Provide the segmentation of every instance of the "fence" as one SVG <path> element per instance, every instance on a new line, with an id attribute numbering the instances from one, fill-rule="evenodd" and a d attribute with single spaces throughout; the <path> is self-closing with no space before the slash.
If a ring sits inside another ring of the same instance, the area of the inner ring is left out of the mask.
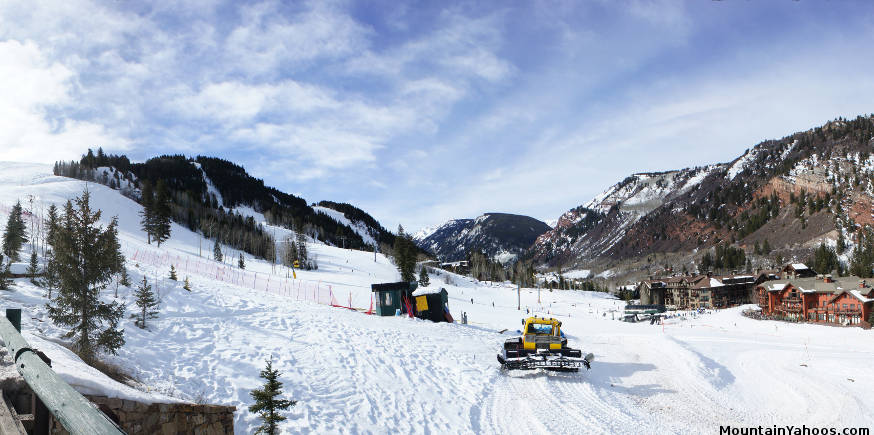
<path id="1" fill-rule="evenodd" d="M 178 273 L 191 276 L 197 276 L 290 298 L 301 301 L 309 301 L 321 304 L 372 312 L 372 300 L 370 308 L 360 306 L 356 308 L 353 302 L 353 293 L 351 289 L 343 291 L 345 298 L 337 295 L 332 284 L 289 277 L 280 274 L 259 272 L 241 269 L 216 261 L 203 259 L 189 254 L 173 254 L 165 250 L 143 248 L 121 241 L 123 254 L 131 261 L 156 267 L 169 267 L 173 265 Z M 0 203 L 0 214 L 7 215 L 11 212 L 12 206 Z M 26 212 L 24 218 L 29 223 L 40 218 L 36 215 Z M 368 304 L 358 295 L 359 306 Z M 367 297 L 370 298 L 370 289 L 367 287 Z M 348 285 L 343 287 L 353 287 Z"/>
<path id="2" fill-rule="evenodd" d="M 173 254 L 167 251 L 122 245 L 122 249 L 129 260 L 155 267 L 168 268 L 172 265 L 179 274 L 204 277 L 209 279 L 285 297 L 300 301 L 309 301 L 321 304 L 370 312 L 371 308 L 355 307 L 353 303 L 353 293 L 351 289 L 342 292 L 346 298 L 339 296 L 332 284 L 295 278 L 273 273 L 265 273 L 242 269 L 212 260 L 207 260 L 186 255 Z M 370 293 L 368 288 L 368 298 Z"/>

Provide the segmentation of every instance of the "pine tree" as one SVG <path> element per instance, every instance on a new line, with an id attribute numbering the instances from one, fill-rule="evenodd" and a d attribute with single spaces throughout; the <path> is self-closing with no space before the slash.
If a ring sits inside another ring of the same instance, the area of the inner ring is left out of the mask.
<path id="1" fill-rule="evenodd" d="M 216 238 L 215 241 L 213 250 L 214 252 L 214 257 L 215 261 L 222 262 L 223 260 L 223 256 L 220 244 L 218 238 Z"/>
<path id="2" fill-rule="evenodd" d="M 144 181 L 142 187 L 142 195 L 141 199 L 142 209 L 139 213 L 141 217 L 141 228 L 147 233 L 147 243 L 151 244 L 151 238 L 154 232 L 155 221 L 153 205 L 154 199 L 153 191 L 151 185 L 146 181 Z"/>
<path id="3" fill-rule="evenodd" d="M 143 277 L 142 285 L 138 286 L 135 292 L 135 304 L 140 309 L 135 324 L 142 329 L 146 329 L 146 320 L 158 317 L 157 307 L 159 302 L 155 294 L 152 290 L 152 286 L 147 284 L 146 277 Z"/>
<path id="4" fill-rule="evenodd" d="M 10 276 L 10 263 L 8 262 L 4 264 L 4 259 L 2 254 L 0 254 L 0 290 L 8 290 L 12 283 Z"/>
<path id="5" fill-rule="evenodd" d="M 287 248 L 285 258 L 286 262 L 286 266 L 290 267 L 294 265 L 294 261 L 298 260 L 298 253 L 297 249 L 296 244 L 290 237 L 286 241 Z"/>
<path id="6" fill-rule="evenodd" d="M 45 264 L 43 273 L 43 277 L 41 285 L 48 290 L 47 298 L 52 299 L 52 290 L 59 286 L 58 268 L 57 263 L 54 257 L 54 253 L 52 249 L 48 249 L 45 253 Z M 50 246 L 53 246 L 58 227 L 59 220 L 57 207 L 52 203 L 48 209 L 46 218 L 44 223 L 46 228 L 46 240 Z"/>
<path id="7" fill-rule="evenodd" d="M 713 266 L 713 260 L 710 251 L 707 251 L 702 258 L 701 263 L 699 268 L 699 272 L 704 273 L 708 272 Z"/>
<path id="8" fill-rule="evenodd" d="M 278 411 L 285 410 L 292 406 L 296 405 L 297 401 L 277 398 L 282 394 L 282 383 L 277 379 L 281 374 L 279 371 L 272 368 L 272 358 L 266 362 L 266 369 L 260 372 L 260 377 L 267 380 L 262 388 L 253 390 L 250 394 L 256 402 L 248 408 L 251 413 L 258 413 L 263 422 L 257 429 L 255 433 L 264 433 L 270 435 L 274 435 L 279 434 L 277 424 L 280 422 L 286 420 L 286 417 L 279 415 Z"/>
<path id="9" fill-rule="evenodd" d="M 864 278 L 871 278 L 874 274 L 872 270 L 872 265 L 874 265 L 874 235 L 869 228 L 865 227 L 861 232 L 861 235 L 849 261 L 850 270 L 850 274 Z"/>
<path id="10" fill-rule="evenodd" d="M 762 253 L 765 255 L 770 254 L 772 250 L 770 245 L 768 239 L 765 239 L 762 246 Z"/>
<path id="11" fill-rule="evenodd" d="M 191 290 L 190 284 L 188 276 L 186 276 L 184 280 L 184 282 L 183 289 L 184 289 L 190 292 Z"/>
<path id="12" fill-rule="evenodd" d="M 114 297 L 118 299 L 118 285 L 124 286 L 125 287 L 129 287 L 131 286 L 131 282 L 130 282 L 128 273 L 126 268 L 122 268 L 121 272 L 120 277 L 117 281 L 116 291 Z"/>
<path id="13" fill-rule="evenodd" d="M 245 263 L 244 258 L 242 253 L 240 253 L 239 256 L 238 263 L 238 267 L 241 269 L 245 269 Z"/>
<path id="14" fill-rule="evenodd" d="M 152 236 L 156 241 L 158 246 L 169 238 L 171 233 L 171 216 L 172 212 L 170 204 L 170 198 L 165 184 L 163 180 L 159 180 L 157 184 L 156 195 L 152 207 L 154 223 Z"/>
<path id="15" fill-rule="evenodd" d="M 26 272 L 30 275 L 30 280 L 32 284 L 37 285 L 37 281 L 36 278 L 39 273 L 39 267 L 37 255 L 36 251 L 31 253 L 30 261 Z"/>
<path id="16" fill-rule="evenodd" d="M 107 239 L 113 237 L 115 220 L 105 229 L 98 226 L 101 210 L 92 211 L 90 204 L 90 194 L 87 190 L 75 200 L 78 211 L 71 201 L 67 202 L 52 244 L 58 268 L 59 285 L 57 295 L 47 306 L 49 317 L 58 325 L 72 327 L 71 334 L 74 338 L 73 348 L 86 363 L 94 361 L 98 352 L 105 351 L 115 354 L 118 348 L 124 344 L 123 330 L 117 329 L 119 321 L 124 312 L 124 306 L 115 302 L 108 304 L 100 300 L 100 293 L 111 281 L 118 254 L 107 249 L 114 244 Z"/>
<path id="17" fill-rule="evenodd" d="M 10 263 L 20 261 L 20 256 L 19 252 L 22 246 L 28 241 L 26 233 L 26 226 L 22 218 L 22 207 L 19 200 L 13 207 L 10 213 L 4 233 L 2 250 L 4 255 L 8 258 Z"/>
<path id="18" fill-rule="evenodd" d="M 428 286 L 430 282 L 428 273 L 424 264 L 421 268 L 420 272 L 419 281 L 420 286 L 424 287 Z"/>
<path id="19" fill-rule="evenodd" d="M 171 264 L 170 268 L 169 277 L 170 280 L 176 281 L 178 280 L 177 275 L 175 268 L 175 266 Z"/>
<path id="20" fill-rule="evenodd" d="M 52 290 L 59 287 L 59 281 L 57 261 L 55 260 L 53 250 L 49 249 L 46 253 L 45 268 L 44 266 L 43 277 L 39 285 L 48 290 L 47 297 L 50 301 L 52 298 Z"/>
<path id="21" fill-rule="evenodd" d="M 296 259 L 299 261 L 301 268 L 309 269 L 307 262 L 308 260 L 308 255 L 306 243 L 306 237 L 302 229 L 296 230 L 296 249 L 297 255 Z"/>
<path id="22" fill-rule="evenodd" d="M 396 265 L 403 281 L 411 282 L 415 280 L 415 268 L 416 258 L 415 247 L 410 237 L 404 231 L 403 227 L 399 224 L 398 233 L 395 239 L 395 243 L 393 248 Z"/>

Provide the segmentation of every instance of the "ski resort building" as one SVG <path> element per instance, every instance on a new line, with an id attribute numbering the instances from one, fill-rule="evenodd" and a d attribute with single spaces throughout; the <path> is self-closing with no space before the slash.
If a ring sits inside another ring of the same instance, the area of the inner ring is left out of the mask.
<path id="1" fill-rule="evenodd" d="M 803 278 L 814 277 L 818 274 L 812 269 L 802 263 L 794 263 L 792 264 L 788 264 L 784 267 L 782 271 L 784 277 L 789 278 Z"/>
<path id="2" fill-rule="evenodd" d="M 756 276 L 750 275 L 727 275 L 723 276 L 701 275 L 694 276 L 678 276 L 660 279 L 652 279 L 644 281 L 639 284 L 641 304 L 658 304 L 678 309 L 717 308 L 726 308 L 751 302 L 752 292 L 758 280 Z"/>
<path id="3" fill-rule="evenodd" d="M 764 283 L 757 286 L 757 302 L 764 315 L 789 320 L 849 326 L 865 326 L 870 318 L 874 304 L 874 289 L 868 281 L 855 277 L 848 277 L 835 280 L 829 275 L 804 278 L 794 278 Z"/>

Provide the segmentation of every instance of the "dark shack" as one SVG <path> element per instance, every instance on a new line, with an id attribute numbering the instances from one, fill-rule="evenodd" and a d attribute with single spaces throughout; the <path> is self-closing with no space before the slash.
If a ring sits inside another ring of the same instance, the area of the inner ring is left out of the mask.
<path id="1" fill-rule="evenodd" d="M 454 322 L 449 312 L 448 305 L 448 293 L 445 288 L 432 288 L 424 287 L 416 290 L 412 293 L 415 301 L 416 316 L 420 318 L 430 320 L 436 322 Z"/>
<path id="2" fill-rule="evenodd" d="M 405 282 L 401 282 L 372 284 L 371 287 L 375 297 L 376 314 L 382 316 L 394 316 L 400 309 L 400 313 L 404 314 L 408 313 L 408 305 L 414 312 L 412 292 L 417 288 L 417 282 Z"/>

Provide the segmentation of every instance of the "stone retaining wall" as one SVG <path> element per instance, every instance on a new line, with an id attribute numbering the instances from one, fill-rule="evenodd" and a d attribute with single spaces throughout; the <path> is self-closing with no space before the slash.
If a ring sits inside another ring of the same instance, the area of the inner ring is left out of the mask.
<path id="1" fill-rule="evenodd" d="M 129 434 L 194 434 L 212 435 L 233 434 L 234 412 L 236 407 L 230 406 L 185 404 L 145 404 L 128 400 L 98 396 L 85 396 L 117 423 Z M 58 424 L 54 422 L 51 433 L 60 435 L 68 433 Z"/>

